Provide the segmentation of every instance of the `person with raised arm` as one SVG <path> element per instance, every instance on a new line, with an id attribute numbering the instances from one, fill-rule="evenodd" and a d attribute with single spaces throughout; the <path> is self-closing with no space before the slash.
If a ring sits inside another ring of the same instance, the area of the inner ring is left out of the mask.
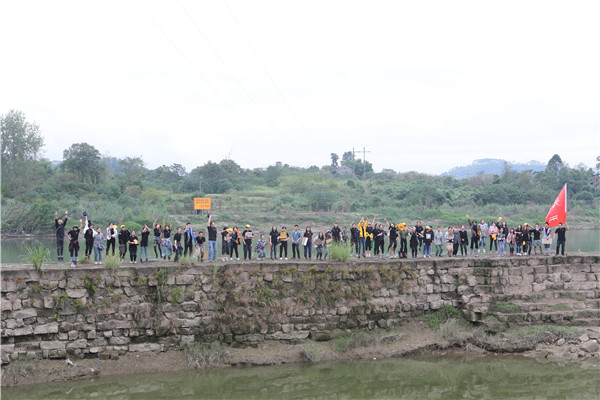
<path id="1" fill-rule="evenodd" d="M 69 249 L 70 255 L 71 267 L 76 267 L 78 262 L 78 253 L 80 246 L 78 241 L 79 237 L 79 233 L 80 233 L 83 220 L 81 218 L 79 226 L 75 225 L 72 230 L 67 233 L 67 236 L 69 240 Z"/>
<path id="2" fill-rule="evenodd" d="M 162 255 L 162 248 L 161 250 L 162 241 L 161 237 L 162 233 L 162 228 L 161 224 L 157 224 L 157 219 L 155 219 L 153 225 L 153 235 L 154 233 L 153 246 L 156 259 L 160 259 Z"/>
<path id="3" fill-rule="evenodd" d="M 147 225 L 148 224 L 144 224 L 144 226 L 141 232 L 140 248 L 139 259 L 140 263 L 143 263 L 143 253 L 145 253 L 145 261 L 148 262 L 148 245 L 149 241 L 150 229 Z"/>
<path id="4" fill-rule="evenodd" d="M 389 254 L 389 258 L 395 258 L 396 251 L 397 247 L 398 233 L 395 224 L 391 223 L 390 224 L 386 218 L 384 218 L 384 220 L 388 226 L 389 230 L 389 243 L 388 248 Z"/>
<path id="5" fill-rule="evenodd" d="M 209 261 L 216 261 L 217 247 L 217 230 L 215 224 L 212 220 L 212 215 L 208 213 L 208 223 L 207 227 L 209 248 L 208 257 Z"/>
<path id="6" fill-rule="evenodd" d="M 171 230 L 172 220 L 169 225 L 165 225 L 165 221 L 163 218 L 163 227 L 164 225 L 163 234 L 163 239 L 161 247 L 162 249 L 162 256 L 163 260 L 170 259 L 173 251 L 173 247 L 171 239 Z"/>

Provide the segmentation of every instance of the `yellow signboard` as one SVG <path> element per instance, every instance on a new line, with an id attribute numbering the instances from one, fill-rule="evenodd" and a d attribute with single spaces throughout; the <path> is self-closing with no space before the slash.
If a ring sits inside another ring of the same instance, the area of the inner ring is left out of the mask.
<path id="1" fill-rule="evenodd" d="M 194 198 L 194 209 L 197 210 L 210 210 L 211 208 L 211 198 Z"/>

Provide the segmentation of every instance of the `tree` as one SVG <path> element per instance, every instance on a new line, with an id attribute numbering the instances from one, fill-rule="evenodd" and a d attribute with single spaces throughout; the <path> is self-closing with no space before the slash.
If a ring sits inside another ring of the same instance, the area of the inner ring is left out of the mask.
<path id="1" fill-rule="evenodd" d="M 2 181 L 6 180 L 5 172 L 8 172 L 8 180 L 9 184 L 14 183 L 17 176 L 17 172 L 22 173 L 25 162 L 37 160 L 40 156 L 41 150 L 44 145 L 44 140 L 42 136 L 38 125 L 27 122 L 24 113 L 20 111 L 10 110 L 8 114 L 0 116 L 1 148 Z"/>
<path id="2" fill-rule="evenodd" d="M 147 172 L 146 168 L 144 166 L 144 162 L 141 156 L 139 157 L 127 157 L 123 159 L 119 160 L 120 174 L 120 181 L 122 182 L 123 188 L 131 186 L 137 186 L 142 187 L 142 182 Z"/>
<path id="3" fill-rule="evenodd" d="M 335 153 L 331 153 L 331 161 L 332 159 L 331 165 L 332 167 L 337 168 L 338 166 L 338 162 L 339 156 Z"/>
<path id="4" fill-rule="evenodd" d="M 344 153 L 343 153 L 341 165 L 344 166 L 345 166 L 353 167 L 354 166 L 349 164 L 351 164 L 355 161 L 355 157 L 353 152 L 349 151 Z"/>
<path id="5" fill-rule="evenodd" d="M 77 176 L 84 182 L 88 177 L 92 183 L 96 183 L 99 177 L 105 170 L 101 163 L 101 159 L 100 152 L 93 146 L 86 143 L 75 143 L 67 149 L 63 151 L 63 161 L 62 166 L 64 170 L 71 172 Z"/>

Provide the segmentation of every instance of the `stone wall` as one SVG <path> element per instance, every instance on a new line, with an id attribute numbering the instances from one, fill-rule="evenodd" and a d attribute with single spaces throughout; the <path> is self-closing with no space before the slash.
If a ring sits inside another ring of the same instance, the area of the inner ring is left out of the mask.
<path id="1" fill-rule="evenodd" d="M 111 357 L 128 352 L 167 350 L 191 341 L 218 341 L 234 345 L 254 345 L 265 340 L 297 341 L 302 339 L 327 340 L 335 330 L 389 328 L 402 324 L 402 320 L 448 305 L 460 308 L 468 319 L 492 330 L 500 330 L 512 325 L 539 323 L 599 326 L 600 256 L 570 256 L 564 257 L 493 258 L 368 261 L 355 261 L 344 263 L 265 263 L 253 262 L 221 265 L 207 263 L 189 266 L 126 266 L 113 269 L 95 266 L 81 266 L 76 269 L 46 269 L 42 274 L 30 268 L 3 268 L 1 292 L 2 364 L 20 358 Z"/>

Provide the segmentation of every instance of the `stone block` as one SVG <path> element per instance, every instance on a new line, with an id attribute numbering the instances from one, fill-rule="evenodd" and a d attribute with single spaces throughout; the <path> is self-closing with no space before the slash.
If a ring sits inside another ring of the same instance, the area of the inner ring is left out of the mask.
<path id="1" fill-rule="evenodd" d="M 109 343 L 112 345 L 126 345 L 130 343 L 130 338 L 126 337 L 112 337 L 109 339 Z"/>
<path id="2" fill-rule="evenodd" d="M 34 334 L 38 335 L 39 334 L 43 334 L 58 333 L 58 323 L 54 322 L 55 323 L 52 323 L 40 325 L 35 326 L 34 330 Z"/>
<path id="3" fill-rule="evenodd" d="M 597 340 L 589 340 L 581 345 L 581 348 L 587 352 L 590 353 L 595 353 L 599 351 L 600 349 L 600 347 L 596 341 Z"/>
<path id="4" fill-rule="evenodd" d="M 84 288 L 82 289 L 67 289 L 66 292 L 69 298 L 82 298 L 86 296 L 87 292 L 88 291 Z"/>
<path id="5" fill-rule="evenodd" d="M 26 308 L 28 309 L 24 309 L 13 312 L 13 318 L 18 319 L 23 319 L 27 318 L 36 317 L 37 316 L 37 312 L 38 311 L 33 308 Z"/>
<path id="6" fill-rule="evenodd" d="M 31 325 L 29 325 L 19 328 L 17 328 L 12 331 L 12 335 L 6 335 L 9 336 L 22 336 L 31 335 L 33 334 L 33 330 Z"/>
<path id="7" fill-rule="evenodd" d="M 302 340 L 308 338 L 308 337 L 310 333 L 309 331 L 293 331 L 288 333 L 278 332 L 272 333 L 274 334 L 267 335 L 267 339 L 276 340 Z"/>
<path id="8" fill-rule="evenodd" d="M 66 348 L 70 350 L 75 349 L 83 349 L 88 347 L 88 343 L 86 339 L 80 339 L 71 342 L 67 344 Z"/>
<path id="9" fill-rule="evenodd" d="M 129 351 L 132 352 L 142 352 L 157 351 L 161 351 L 163 346 L 161 344 L 155 343 L 143 343 L 141 344 L 133 344 L 129 345 Z"/>
<path id="10" fill-rule="evenodd" d="M 194 275 L 179 275 L 175 277 L 175 283 L 178 285 L 190 285 L 194 283 L 195 279 Z"/>
<path id="11" fill-rule="evenodd" d="M 61 341 L 44 341 L 40 342 L 40 348 L 43 350 L 64 350 L 66 345 L 66 343 Z"/>

